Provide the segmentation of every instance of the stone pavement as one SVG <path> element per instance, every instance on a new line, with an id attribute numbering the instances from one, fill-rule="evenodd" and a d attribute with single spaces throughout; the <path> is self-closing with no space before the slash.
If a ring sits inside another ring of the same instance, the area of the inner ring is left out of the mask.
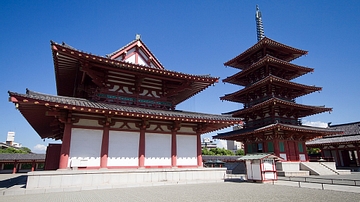
<path id="1" fill-rule="evenodd" d="M 144 187 L 138 187 L 111 189 L 85 190 L 79 191 L 35 194 L 11 195 L 5 195 L 11 193 L 5 191 L 15 190 L 21 190 L 24 185 L 24 179 L 20 174 L 12 175 L 11 182 L 6 176 L 0 175 L 0 189 L 5 190 L 4 195 L 0 196 L 0 202 L 3 201 L 84 201 L 88 202 L 95 201 L 325 201 L 329 202 L 336 201 L 360 201 L 360 187 L 340 186 L 336 186 L 331 189 L 326 187 L 324 191 L 316 184 L 309 184 L 311 187 L 302 186 L 299 188 L 296 183 L 279 180 L 274 185 L 270 183 L 264 184 L 260 183 L 240 182 L 223 182 L 215 183 L 193 184 L 171 185 Z M 346 178 L 351 179 L 360 179 L 360 174 L 355 175 L 347 175 Z M 5 182 L 8 183 L 19 184 L 10 187 L 4 186 Z M 356 189 L 351 191 L 350 188 Z M 335 178 L 340 176 L 332 176 Z M 340 191 L 335 191 L 337 189 Z"/>

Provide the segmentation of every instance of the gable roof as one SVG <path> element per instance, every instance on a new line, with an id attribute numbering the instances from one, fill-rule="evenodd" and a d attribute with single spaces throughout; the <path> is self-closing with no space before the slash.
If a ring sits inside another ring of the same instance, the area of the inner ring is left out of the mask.
<path id="1" fill-rule="evenodd" d="M 54 64 L 57 90 L 57 94 L 61 96 L 74 96 L 74 93 L 77 82 L 80 82 L 82 78 L 82 64 L 87 63 L 103 70 L 109 74 L 109 72 L 121 73 L 125 73 L 131 75 L 140 75 L 150 79 L 155 79 L 163 81 L 174 81 L 180 84 L 177 87 L 173 89 L 176 95 L 172 95 L 172 99 L 175 105 L 176 105 L 200 92 L 218 81 L 219 77 L 212 77 L 209 75 L 199 75 L 187 74 L 179 72 L 162 69 L 157 69 L 139 64 L 135 64 L 125 61 L 121 61 L 88 53 L 75 49 L 65 44 L 59 44 L 53 41 L 51 42 Z"/>
<path id="2" fill-rule="evenodd" d="M 142 54 L 140 54 L 144 59 L 148 59 L 151 64 L 147 66 L 152 67 L 158 69 L 165 69 L 158 59 L 155 56 L 149 49 L 145 44 L 140 38 L 137 38 L 126 45 L 115 51 L 111 53 L 106 55 L 109 59 L 113 59 L 122 61 L 126 61 L 126 56 L 128 52 L 135 48 L 140 50 Z M 121 58 L 121 56 L 124 56 L 124 58 Z"/>

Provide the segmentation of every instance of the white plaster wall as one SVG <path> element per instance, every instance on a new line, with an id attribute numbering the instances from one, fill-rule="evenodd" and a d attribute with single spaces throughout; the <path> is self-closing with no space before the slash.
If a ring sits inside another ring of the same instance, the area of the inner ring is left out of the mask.
<path id="1" fill-rule="evenodd" d="M 253 163 L 251 165 L 251 169 L 253 180 L 261 180 L 261 176 L 262 174 L 260 168 L 261 164 L 260 166 L 260 160 L 253 160 Z"/>
<path id="2" fill-rule="evenodd" d="M 146 66 L 150 66 L 143 60 L 143 58 L 139 56 L 138 59 L 138 64 Z"/>
<path id="3" fill-rule="evenodd" d="M 195 135 L 176 135 L 177 141 L 177 165 L 181 166 L 182 165 L 197 165 L 197 136 Z"/>
<path id="4" fill-rule="evenodd" d="M 306 161 L 306 157 L 305 154 L 299 154 L 299 157 L 300 161 Z"/>
<path id="5" fill-rule="evenodd" d="M 146 133 L 145 136 L 145 163 L 144 161 L 145 166 L 171 166 L 171 134 Z"/>
<path id="6" fill-rule="evenodd" d="M 72 159 L 73 160 L 87 160 L 86 165 L 88 166 L 86 167 L 96 166 L 100 166 L 100 156 L 102 139 L 102 135 L 103 131 L 102 130 L 82 129 L 77 128 L 73 128 L 71 134 L 70 150 L 69 157 L 68 167 L 70 167 Z"/>
<path id="7" fill-rule="evenodd" d="M 286 161 L 287 160 L 287 156 L 286 153 L 280 153 L 280 157 L 282 158 Z"/>
<path id="8" fill-rule="evenodd" d="M 138 166 L 138 162 L 139 140 L 139 132 L 134 132 L 114 131 L 109 131 L 109 141 L 108 160 L 107 165 L 110 166 Z"/>
<path id="9" fill-rule="evenodd" d="M 135 54 L 131 56 L 124 61 L 135 64 Z"/>

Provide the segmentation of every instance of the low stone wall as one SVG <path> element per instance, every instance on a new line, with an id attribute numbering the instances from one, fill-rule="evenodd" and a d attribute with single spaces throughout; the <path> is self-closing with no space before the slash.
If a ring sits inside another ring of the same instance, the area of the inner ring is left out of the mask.
<path id="1" fill-rule="evenodd" d="M 74 191 L 81 190 L 115 188 L 124 187 L 145 186 L 149 186 L 171 184 L 185 184 L 196 183 L 219 182 L 224 181 L 226 172 L 226 168 L 199 168 L 189 169 L 176 168 L 172 169 L 146 169 L 120 170 L 68 170 L 46 171 L 41 171 L 29 172 L 27 182 L 26 189 L 45 189 L 72 190 Z"/>

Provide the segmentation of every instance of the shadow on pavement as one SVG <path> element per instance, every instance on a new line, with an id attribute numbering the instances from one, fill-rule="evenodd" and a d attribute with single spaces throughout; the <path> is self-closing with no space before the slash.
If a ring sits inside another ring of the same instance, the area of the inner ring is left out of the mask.
<path id="1" fill-rule="evenodd" d="M 27 175 L 22 175 L 18 176 L 11 178 L 3 180 L 0 181 L 0 188 L 7 188 L 11 187 L 15 185 L 25 185 L 22 187 L 25 187 L 27 180 Z"/>

